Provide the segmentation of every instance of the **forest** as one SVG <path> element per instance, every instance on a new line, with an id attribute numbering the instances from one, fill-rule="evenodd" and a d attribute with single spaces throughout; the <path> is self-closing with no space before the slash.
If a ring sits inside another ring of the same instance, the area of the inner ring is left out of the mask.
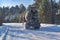
<path id="1" fill-rule="evenodd" d="M 43 23 L 55 24 L 55 23 L 59 24 L 60 22 L 60 17 L 59 19 L 60 13 L 59 14 L 60 7 L 60 0 L 59 1 L 59 2 L 56 2 L 56 0 L 34 0 L 34 2 L 35 3 L 31 4 L 37 7 L 37 10 L 39 14 L 38 13 L 40 20 L 40 22 Z M 1 18 L 3 22 L 10 22 L 8 23 L 13 22 L 19 22 L 17 23 L 22 22 L 24 22 L 25 21 L 24 16 L 27 11 L 28 9 L 29 11 L 29 9 L 31 5 L 30 4 L 27 8 L 22 4 L 18 5 L 14 6 L 16 7 L 13 6 L 9 8 L 10 7 L 3 7 L 5 6 L 1 7 L 0 6 L 0 11 L 1 17 L 0 18 Z M 23 21 L 23 19 L 24 19 L 24 20 Z"/>

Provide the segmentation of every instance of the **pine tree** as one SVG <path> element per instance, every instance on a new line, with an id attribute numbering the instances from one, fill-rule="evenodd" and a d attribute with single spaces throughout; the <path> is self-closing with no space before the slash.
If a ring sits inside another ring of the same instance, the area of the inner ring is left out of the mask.
<path id="1" fill-rule="evenodd" d="M 2 8 L 0 6 L 0 27 L 2 24 Z"/>
<path id="2" fill-rule="evenodd" d="M 55 20 L 51 18 L 54 18 L 57 8 L 56 9 L 57 6 L 55 2 L 56 1 L 48 0 L 35 0 L 35 6 L 37 6 L 39 13 L 40 19 L 42 23 L 55 23 L 53 21 Z M 52 11 L 52 9 L 53 9 L 53 10 Z M 52 12 L 53 12 L 53 13 L 52 14 Z"/>

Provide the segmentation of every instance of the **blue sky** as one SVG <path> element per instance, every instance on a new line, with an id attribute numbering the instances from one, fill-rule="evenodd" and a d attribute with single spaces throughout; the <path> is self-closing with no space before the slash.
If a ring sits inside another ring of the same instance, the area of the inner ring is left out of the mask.
<path id="1" fill-rule="evenodd" d="M 56 0 L 57 3 L 59 0 Z"/>
<path id="2" fill-rule="evenodd" d="M 0 0 L 0 4 L 1 8 L 3 6 L 7 7 L 8 5 L 9 7 L 18 5 L 23 4 L 25 4 L 23 5 L 27 7 L 29 5 L 33 4 L 35 2 L 32 0 Z"/>
<path id="3" fill-rule="evenodd" d="M 35 2 L 32 0 L 0 0 L 0 4 L 1 8 L 3 6 L 7 7 L 5 6 L 9 6 L 9 7 L 17 5 L 24 4 L 24 6 L 28 7 L 26 6 L 33 4 Z M 59 0 L 55 0 L 57 1 Z"/>

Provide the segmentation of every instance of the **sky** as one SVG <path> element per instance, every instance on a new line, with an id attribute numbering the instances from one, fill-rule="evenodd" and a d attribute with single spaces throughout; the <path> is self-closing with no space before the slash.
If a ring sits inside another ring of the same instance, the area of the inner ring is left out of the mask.
<path id="1" fill-rule="evenodd" d="M 0 7 L 6 6 L 5 7 L 9 6 L 9 7 L 18 5 L 22 4 L 27 7 L 29 6 L 27 5 L 30 5 L 34 3 L 34 1 L 32 0 L 0 0 Z"/>
<path id="2" fill-rule="evenodd" d="M 32 0 L 0 0 L 0 7 L 6 6 L 5 7 L 9 6 L 9 7 L 18 5 L 22 4 L 27 7 L 29 6 L 27 5 L 30 5 L 34 3 L 34 1 Z M 58 0 L 55 1 L 58 2 Z"/>
<path id="3" fill-rule="evenodd" d="M 57 3 L 59 0 L 56 0 Z"/>

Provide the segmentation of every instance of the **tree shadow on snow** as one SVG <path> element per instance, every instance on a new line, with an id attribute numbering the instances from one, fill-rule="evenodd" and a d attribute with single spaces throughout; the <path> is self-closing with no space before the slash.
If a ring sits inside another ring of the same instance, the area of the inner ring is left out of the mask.
<path id="1" fill-rule="evenodd" d="M 60 27 L 55 26 L 57 27 L 52 26 L 48 27 L 49 26 L 45 27 L 41 27 L 40 30 L 41 31 L 53 32 L 60 32 Z"/>

